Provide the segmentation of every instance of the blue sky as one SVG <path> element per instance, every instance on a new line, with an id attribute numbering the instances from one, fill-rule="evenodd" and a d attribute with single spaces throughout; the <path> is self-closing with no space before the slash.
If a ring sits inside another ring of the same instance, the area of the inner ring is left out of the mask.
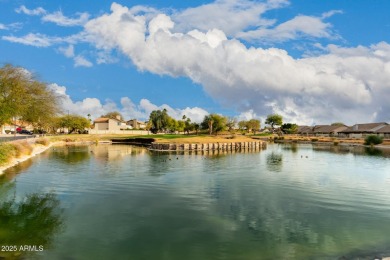
<path id="1" fill-rule="evenodd" d="M 24 67 L 37 75 L 40 80 L 47 82 L 54 91 L 63 96 L 63 110 L 84 115 L 89 113 L 96 117 L 112 110 L 118 110 L 128 118 L 146 119 L 153 109 L 167 108 L 172 116 L 179 118 L 184 114 L 198 122 L 208 113 L 220 113 L 241 119 L 260 118 L 263 122 L 267 114 L 274 113 L 282 114 L 286 121 L 302 124 L 324 124 L 340 121 L 349 124 L 378 121 L 390 121 L 390 19 L 390 2 L 385 0 L 314 1 L 276 0 L 260 1 L 238 0 L 200 1 L 20 1 L 0 0 L 0 64 L 9 63 Z"/>

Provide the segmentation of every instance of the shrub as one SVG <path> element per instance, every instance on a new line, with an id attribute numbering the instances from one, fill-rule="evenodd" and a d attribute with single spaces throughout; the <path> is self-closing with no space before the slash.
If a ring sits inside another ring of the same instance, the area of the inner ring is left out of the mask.
<path id="1" fill-rule="evenodd" d="M 368 135 L 367 137 L 366 135 L 365 141 L 365 145 L 374 145 L 381 144 L 383 142 L 383 138 L 379 136 L 375 135 Z"/>
<path id="2" fill-rule="evenodd" d="M 41 138 L 35 141 L 36 144 L 40 144 L 46 146 L 48 146 L 50 142 L 49 141 L 47 138 Z"/>
<path id="3" fill-rule="evenodd" d="M 336 147 L 339 143 L 338 141 L 334 141 L 333 143 Z"/>
<path id="4" fill-rule="evenodd" d="M 31 154 L 33 149 L 31 145 L 29 143 L 25 142 L 14 142 L 16 143 L 11 144 L 14 148 L 14 155 L 17 157 L 19 157 L 23 155 L 29 155 Z"/>
<path id="5" fill-rule="evenodd" d="M 311 141 L 313 142 L 317 142 L 318 140 L 318 138 L 312 138 Z"/>
<path id="6" fill-rule="evenodd" d="M 10 134 L 12 132 L 9 130 L 5 130 L 6 135 L 7 134 Z"/>
<path id="7" fill-rule="evenodd" d="M 12 157 L 15 151 L 15 147 L 13 145 L 6 143 L 2 143 L 4 144 L 0 144 L 0 165 L 2 165 L 8 162 Z"/>

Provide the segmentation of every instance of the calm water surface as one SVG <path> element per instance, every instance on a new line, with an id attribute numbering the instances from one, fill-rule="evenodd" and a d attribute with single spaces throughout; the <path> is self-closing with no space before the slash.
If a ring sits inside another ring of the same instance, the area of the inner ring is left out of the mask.
<path id="1" fill-rule="evenodd" d="M 121 145 L 80 146 L 57 147 L 31 160 L 9 170 L 0 179 L 0 245 L 42 245 L 44 249 L 40 252 L 21 252 L 22 257 L 41 259 L 336 259 L 344 257 L 348 259 L 360 257 L 371 259 L 375 256 L 390 255 L 390 151 L 368 150 L 361 148 L 326 147 L 306 145 L 270 145 L 266 150 L 259 152 L 207 154 L 172 154 L 151 152 L 143 148 Z M 0 256 L 11 256 L 11 253 L 0 252 Z"/>

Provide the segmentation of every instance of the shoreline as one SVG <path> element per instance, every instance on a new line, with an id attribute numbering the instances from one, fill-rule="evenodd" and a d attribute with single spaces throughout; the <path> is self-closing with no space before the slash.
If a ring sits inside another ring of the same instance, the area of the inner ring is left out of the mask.
<path id="1" fill-rule="evenodd" d="M 196 142 L 193 143 L 189 142 L 187 143 L 183 142 L 177 143 L 172 140 L 156 140 L 153 144 L 155 147 L 149 150 L 162 151 L 174 151 L 219 150 L 228 150 L 229 144 L 236 143 L 249 143 L 247 142 L 236 142 L 238 141 L 233 139 L 227 140 L 225 138 L 224 143 L 214 142 L 211 144 L 209 140 L 200 143 Z M 89 140 L 81 140 L 66 142 L 68 141 L 55 141 L 46 146 L 39 144 L 32 144 L 33 150 L 30 155 L 24 155 L 20 157 L 11 159 L 10 162 L 0 166 L 0 176 L 4 174 L 4 171 L 18 164 L 34 157 L 37 155 L 42 153 L 54 146 L 73 145 L 77 144 L 110 143 L 114 143 L 108 140 L 97 140 L 93 141 Z M 304 140 L 284 139 L 286 140 L 274 140 L 275 145 L 279 143 L 292 144 L 294 143 L 299 144 L 311 144 L 335 146 L 344 146 L 371 147 L 381 149 L 390 149 L 390 145 L 384 144 L 386 145 L 381 144 L 373 146 L 369 146 L 358 142 L 340 142 L 336 145 L 329 141 L 315 141 L 315 142 Z M 262 138 L 253 138 L 252 142 L 259 142 L 263 143 L 258 145 L 260 149 L 266 147 L 268 142 Z M 212 145 L 212 149 L 208 149 L 204 147 L 207 143 L 207 146 Z M 217 147 L 214 148 L 214 144 L 218 144 Z M 174 145 L 176 149 L 172 149 Z M 229 149 L 233 150 L 233 146 Z M 197 148 L 202 144 L 202 147 Z"/>
<path id="2" fill-rule="evenodd" d="M 46 146 L 39 144 L 31 144 L 33 147 L 33 151 L 28 155 L 24 155 L 20 157 L 15 158 L 17 157 L 12 158 L 9 162 L 1 166 L 0 167 L 0 176 L 3 175 L 6 170 L 13 167 L 38 155 L 46 151 L 52 147 L 55 146 L 75 145 L 78 144 L 92 144 L 96 142 L 90 141 L 75 141 L 71 142 L 59 141 L 55 141 Z M 102 141 L 98 141 L 98 143 L 106 144 L 112 142 Z"/>
<path id="3" fill-rule="evenodd" d="M 57 143 L 51 143 L 47 146 L 46 146 L 39 144 L 33 144 L 33 151 L 28 155 L 24 155 L 20 157 L 16 158 L 12 158 L 9 162 L 1 166 L 0 167 L 0 176 L 4 174 L 5 170 L 6 170 L 17 165 L 18 164 L 34 157 L 39 154 L 43 153 Z"/>

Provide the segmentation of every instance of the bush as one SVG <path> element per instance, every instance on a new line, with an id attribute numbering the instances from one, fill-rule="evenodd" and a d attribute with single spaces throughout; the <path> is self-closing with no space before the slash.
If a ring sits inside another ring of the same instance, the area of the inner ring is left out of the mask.
<path id="1" fill-rule="evenodd" d="M 2 143 L 4 144 L 0 144 L 0 165 L 2 165 L 8 162 L 12 157 L 14 153 L 15 149 L 13 145 L 6 143 Z"/>
<path id="2" fill-rule="evenodd" d="M 383 137 L 382 137 L 375 135 L 368 135 L 367 137 L 366 135 L 365 141 L 365 145 L 374 145 L 381 144 L 383 141 Z"/>
<path id="3" fill-rule="evenodd" d="M 333 142 L 334 146 L 336 146 L 340 143 L 337 141 L 335 141 Z"/>
<path id="4" fill-rule="evenodd" d="M 46 146 L 48 146 L 50 142 L 49 141 L 47 138 L 41 138 L 35 141 L 36 144 L 40 144 Z"/>
<path id="5" fill-rule="evenodd" d="M 33 149 L 29 143 L 25 142 L 16 142 L 12 144 L 11 144 L 14 148 L 14 155 L 15 157 L 19 157 L 25 155 L 30 155 L 32 153 Z"/>
<path id="6" fill-rule="evenodd" d="M 11 132 L 11 130 L 5 130 L 6 135 L 7 134 L 10 134 Z"/>
<path id="7" fill-rule="evenodd" d="M 318 140 L 318 138 L 312 138 L 311 141 L 313 142 L 317 142 Z"/>

